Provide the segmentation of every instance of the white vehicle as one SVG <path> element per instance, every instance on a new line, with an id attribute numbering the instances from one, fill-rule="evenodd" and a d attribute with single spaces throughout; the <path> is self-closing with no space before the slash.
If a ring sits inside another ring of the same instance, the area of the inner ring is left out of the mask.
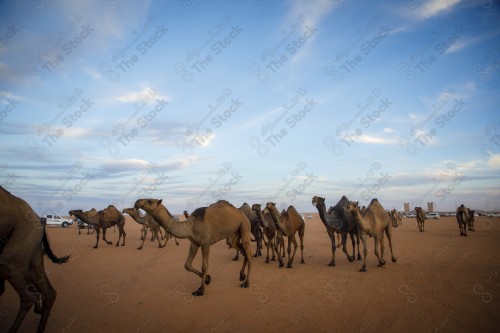
<path id="1" fill-rule="evenodd" d="M 68 226 L 73 224 L 73 220 L 70 218 L 63 218 L 59 216 L 51 214 L 48 214 L 44 216 L 46 225 L 56 225 L 60 226 L 64 228 L 68 227 Z"/>
<path id="2" fill-rule="evenodd" d="M 431 219 L 439 219 L 440 217 L 439 213 L 427 213 L 426 216 L 426 218 Z"/>

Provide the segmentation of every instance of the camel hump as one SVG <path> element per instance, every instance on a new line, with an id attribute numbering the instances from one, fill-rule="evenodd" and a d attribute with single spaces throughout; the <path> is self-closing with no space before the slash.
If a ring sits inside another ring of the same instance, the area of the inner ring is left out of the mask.
<path id="1" fill-rule="evenodd" d="M 200 219 L 202 221 L 204 220 L 207 207 L 202 207 L 198 208 L 190 215 L 193 216 L 197 219 Z"/>

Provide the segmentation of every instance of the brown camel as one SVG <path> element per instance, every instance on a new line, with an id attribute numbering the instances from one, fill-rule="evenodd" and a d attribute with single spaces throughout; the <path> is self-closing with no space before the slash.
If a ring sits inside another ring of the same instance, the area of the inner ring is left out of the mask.
<path id="1" fill-rule="evenodd" d="M 255 257 L 262 256 L 262 251 L 261 253 L 262 245 L 262 231 L 259 218 L 258 218 L 256 214 L 252 209 L 247 203 L 244 203 L 239 209 L 246 215 L 249 220 L 251 224 L 251 229 L 252 235 L 253 235 L 257 245 L 256 251 L 254 255 L 253 256 Z"/>
<path id="2" fill-rule="evenodd" d="M 332 259 L 328 266 L 335 266 L 335 254 L 336 250 L 335 243 L 335 233 L 342 235 L 342 244 L 343 252 L 346 254 L 347 258 L 350 262 L 354 261 L 355 255 L 355 244 L 354 237 L 356 234 L 358 249 L 358 260 L 361 260 L 359 245 L 360 244 L 356 220 L 351 215 L 346 213 L 345 209 L 349 203 L 349 201 L 344 195 L 333 208 L 329 209 L 329 216 L 326 212 L 325 198 L 314 196 L 312 199 L 312 203 L 318 210 L 320 218 L 326 229 L 331 241 Z M 346 246 L 347 235 L 349 232 L 353 249 L 353 255 L 349 256 Z"/>
<path id="3" fill-rule="evenodd" d="M 470 231 L 475 231 L 474 228 L 474 217 L 475 211 L 465 207 L 462 203 L 457 209 L 456 216 L 457 222 L 459 226 L 460 230 L 460 235 L 467 236 L 467 229 Z"/>
<path id="4" fill-rule="evenodd" d="M 398 210 L 394 209 L 388 212 L 392 222 L 392 226 L 394 227 L 398 227 L 400 220 L 400 214 L 396 211 Z"/>
<path id="5" fill-rule="evenodd" d="M 142 236 L 141 238 L 142 242 L 139 248 L 137 249 L 141 250 L 147 237 L 147 232 L 149 228 L 154 236 L 158 241 L 159 248 L 165 247 L 169 237 L 165 237 L 165 243 L 162 245 L 160 241 L 159 232 L 161 235 L 161 230 L 159 225 L 148 213 L 143 216 L 139 215 L 139 212 L 133 208 L 126 208 L 121 212 L 127 214 L 131 216 L 136 222 L 142 225 L 142 229 L 141 232 Z"/>
<path id="6" fill-rule="evenodd" d="M 274 222 L 278 225 L 279 230 L 288 238 L 288 248 L 287 246 L 288 259 L 287 268 L 293 268 L 292 264 L 298 245 L 294 235 L 298 232 L 301 245 L 300 247 L 301 251 L 301 264 L 305 263 L 303 255 L 303 241 L 305 229 L 305 223 L 304 221 L 293 206 L 289 206 L 287 210 L 279 213 L 275 203 L 271 202 L 267 202 L 266 207 L 270 212 Z M 281 255 L 278 250 L 279 268 L 283 267 L 284 265 Z M 291 246 L 293 242 L 294 248 L 293 254 L 291 256 Z"/>
<path id="7" fill-rule="evenodd" d="M 249 279 L 252 266 L 252 261 L 250 249 L 251 230 L 250 221 L 243 213 L 228 202 L 222 200 L 209 206 L 196 209 L 186 221 L 179 221 L 174 218 L 163 204 L 161 199 L 139 199 L 135 202 L 134 209 L 142 209 L 152 216 L 158 223 L 164 227 L 167 232 L 178 238 L 188 238 L 191 243 L 189 253 L 185 265 L 185 269 L 197 275 L 201 278 L 201 284 L 198 290 L 194 291 L 192 295 L 199 296 L 204 294 L 205 286 L 209 284 L 212 278 L 207 274 L 208 268 L 210 245 L 224 239 L 231 248 L 239 248 L 244 255 L 244 261 L 240 273 L 241 288 L 248 288 L 250 284 Z M 200 246 L 202 251 L 202 270 L 201 272 L 191 266 Z M 248 268 L 247 274 L 244 273 L 246 265 Z"/>
<path id="8" fill-rule="evenodd" d="M 380 268 L 385 265 L 385 260 L 383 259 L 385 247 L 384 246 L 384 231 L 388 239 L 393 263 L 397 261 L 393 254 L 392 237 L 391 233 L 392 229 L 391 220 L 388 213 L 378 201 L 375 197 L 370 203 L 363 214 L 361 213 L 357 202 L 350 202 L 347 207 L 347 212 L 351 214 L 356 220 L 360 234 L 364 249 L 364 258 L 363 265 L 360 271 L 365 273 L 366 269 L 367 248 L 366 241 L 366 236 L 369 235 L 374 238 L 374 252 L 378 259 Z M 381 250 L 380 257 L 378 251 L 379 241 Z"/>
<path id="9" fill-rule="evenodd" d="M 123 235 L 122 247 L 125 245 L 125 238 L 126 234 L 124 229 L 125 221 L 124 217 L 113 205 L 109 205 L 106 209 L 96 212 L 95 213 L 95 209 L 88 211 L 84 212 L 81 210 L 73 210 L 69 211 L 70 215 L 74 216 L 91 225 L 96 229 L 96 244 L 93 248 L 98 248 L 100 230 L 103 229 L 103 240 L 109 245 L 114 244 L 106 239 L 106 229 L 111 227 L 117 225 L 119 230 L 119 239 L 115 246 L 119 246 L 120 239 Z"/>
<path id="10" fill-rule="evenodd" d="M 417 223 L 419 228 L 420 232 L 424 232 L 424 224 L 426 217 L 425 211 L 420 207 L 415 207 Z"/>
<path id="11" fill-rule="evenodd" d="M 185 219 L 188 219 L 189 218 L 189 214 L 187 210 L 185 210 L 184 209 L 183 214 L 185 217 Z"/>
<path id="12" fill-rule="evenodd" d="M 37 215 L 24 200 L 13 195 L 0 186 L 0 297 L 5 291 L 5 279 L 9 282 L 20 297 L 20 307 L 14 322 L 10 328 L 9 332 L 17 332 L 28 311 L 35 304 L 34 312 L 41 315 L 37 330 L 39 333 L 44 331 L 57 294 L 47 277 L 44 266 L 44 252 L 54 263 L 61 264 L 67 262 L 70 256 L 58 257 L 52 252 L 46 233 L 45 227 Z"/>
<path id="13" fill-rule="evenodd" d="M 259 221 L 259 223 L 263 228 L 263 233 L 267 238 L 267 244 L 266 242 L 267 249 L 267 253 L 265 263 L 270 263 L 269 252 L 270 248 L 272 252 L 272 257 L 271 261 L 275 261 L 275 249 L 277 253 L 278 251 L 275 245 L 276 227 L 272 218 L 272 216 L 269 210 L 265 209 L 264 212 L 261 209 L 261 205 L 259 204 L 252 205 L 252 210 L 256 215 Z M 283 255 L 284 253 L 284 245 L 282 242 L 283 248 Z"/>

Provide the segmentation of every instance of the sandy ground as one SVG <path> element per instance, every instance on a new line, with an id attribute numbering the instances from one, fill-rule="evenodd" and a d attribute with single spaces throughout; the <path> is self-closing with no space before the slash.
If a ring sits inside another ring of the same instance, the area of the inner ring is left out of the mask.
<path id="1" fill-rule="evenodd" d="M 108 246 L 101 241 L 99 249 L 93 249 L 96 235 L 77 235 L 77 227 L 48 229 L 51 244 L 57 256 L 72 254 L 70 263 L 58 266 L 46 260 L 46 270 L 58 294 L 46 332 L 335 332 L 438 332 L 498 332 L 500 325 L 500 218 L 476 218 L 476 232 L 470 232 L 469 237 L 460 237 L 455 218 L 450 217 L 426 221 L 426 231 L 420 234 L 413 219 L 403 219 L 403 225 L 394 230 L 394 244 L 397 263 L 392 263 L 386 252 L 387 266 L 379 269 L 372 251 L 373 239 L 369 239 L 370 249 L 366 274 L 359 272 L 360 262 L 349 263 L 342 251 L 336 251 L 337 267 L 327 267 L 331 256 L 329 238 L 316 213 L 306 223 L 304 256 L 307 264 L 300 265 L 297 259 L 293 269 L 278 268 L 278 263 L 264 264 L 264 257 L 255 258 L 250 289 L 239 288 L 239 272 L 242 262 L 231 261 L 235 250 L 228 250 L 223 241 L 211 247 L 209 270 L 213 280 L 203 297 L 193 297 L 190 293 L 199 287 L 199 278 L 183 269 L 190 241 L 181 239 L 178 247 L 171 239 L 166 248 L 158 249 L 156 243 L 147 241 L 144 249 L 139 251 L 139 226 L 127 217 L 125 247 Z M 19 304 L 17 295 L 8 283 L 6 292 L 0 299 L 0 332 L 5 332 L 14 320 Z M 31 310 L 21 327 L 21 332 L 35 332 L 39 317 Z M 118 234 L 110 231 L 107 239 L 117 242 Z M 200 252 L 194 264 L 200 268 Z"/>

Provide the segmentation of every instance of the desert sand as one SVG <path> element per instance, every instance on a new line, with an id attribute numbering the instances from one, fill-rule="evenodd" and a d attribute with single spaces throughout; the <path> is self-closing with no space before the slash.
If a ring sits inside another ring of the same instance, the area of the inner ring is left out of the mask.
<path id="1" fill-rule="evenodd" d="M 415 219 L 403 219 L 403 225 L 393 229 L 396 263 L 391 263 L 386 240 L 386 267 L 379 268 L 373 252 L 373 239 L 368 239 L 369 249 L 366 274 L 359 272 L 361 261 L 349 262 L 339 248 L 336 253 L 336 267 L 327 267 L 331 257 L 329 237 L 317 214 L 311 219 L 306 219 L 305 244 L 304 254 L 306 263 L 300 265 L 296 255 L 293 269 L 278 268 L 278 261 L 264 264 L 265 256 L 254 258 L 250 289 L 239 288 L 239 272 L 242 262 L 231 261 L 236 250 L 228 250 L 224 240 L 211 247 L 209 269 L 212 281 L 201 298 L 190 294 L 199 287 L 200 279 L 183 269 L 190 242 L 182 239 L 178 247 L 171 239 L 165 248 L 159 249 L 156 242 L 147 241 L 142 251 L 136 249 L 140 244 L 140 226 L 128 216 L 125 228 L 127 235 L 125 247 L 110 246 L 101 241 L 99 249 L 93 249 L 96 235 L 79 234 L 75 225 L 65 229 L 53 227 L 47 229 L 54 252 L 59 256 L 71 254 L 69 263 L 57 266 L 46 259 L 45 269 L 58 294 L 45 332 L 315 332 L 498 332 L 500 326 L 500 218 L 476 217 L 476 230 L 461 238 L 454 216 L 426 221 L 425 232 L 419 233 Z M 5 294 L 0 298 L 0 332 L 5 332 L 13 322 L 19 306 L 18 296 L 7 282 Z M 40 317 L 31 310 L 22 325 L 20 332 L 35 332 Z M 115 243 L 118 238 L 118 233 L 108 229 L 107 238 Z M 194 266 L 199 268 L 202 253 L 198 253 Z"/>

